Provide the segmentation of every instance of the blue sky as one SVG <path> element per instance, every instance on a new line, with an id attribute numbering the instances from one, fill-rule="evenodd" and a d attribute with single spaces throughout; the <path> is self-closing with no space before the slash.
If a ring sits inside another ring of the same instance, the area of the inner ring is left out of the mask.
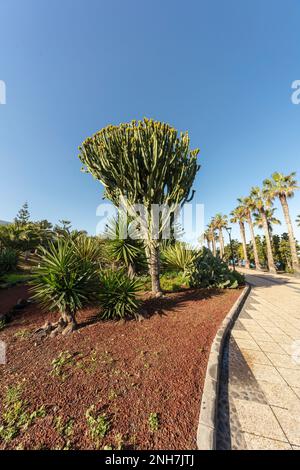
<path id="1" fill-rule="evenodd" d="M 189 130 L 193 147 L 201 148 L 199 160 L 202 166 L 195 182 L 196 195 L 195 202 L 204 203 L 207 220 L 217 212 L 229 213 L 239 196 L 247 195 L 251 186 L 258 184 L 274 170 L 285 172 L 297 171 L 300 180 L 300 107 L 291 103 L 291 83 L 300 77 L 300 4 L 298 0 L 226 0 L 127 0 L 2 0 L 0 8 L 0 79 L 5 81 L 7 88 L 7 105 L 0 105 L 0 219 L 11 220 L 26 199 L 34 219 L 47 218 L 54 222 L 63 218 L 70 219 L 75 227 L 94 233 L 97 224 L 96 207 L 101 202 L 102 190 L 100 184 L 81 172 L 77 148 L 84 139 L 104 126 L 145 116 L 168 122 L 180 130 Z M 300 212 L 300 191 L 290 204 L 293 218 Z"/>

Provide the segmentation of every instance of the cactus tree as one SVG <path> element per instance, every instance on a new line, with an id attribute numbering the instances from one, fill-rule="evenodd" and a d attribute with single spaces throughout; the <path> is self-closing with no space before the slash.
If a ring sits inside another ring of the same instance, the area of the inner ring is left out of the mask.
<path id="1" fill-rule="evenodd" d="M 79 157 L 83 164 L 85 171 L 89 172 L 102 183 L 105 189 L 105 196 L 117 206 L 121 199 L 129 212 L 134 204 L 143 204 L 148 215 L 147 235 L 144 239 L 146 251 L 149 261 L 149 266 L 152 282 L 152 291 L 159 296 L 161 292 L 159 278 L 159 241 L 157 236 L 153 237 L 153 220 L 151 220 L 151 208 L 154 204 L 172 207 L 183 203 L 188 200 L 193 182 L 199 167 L 197 163 L 197 157 L 199 150 L 190 150 L 190 142 L 188 133 L 182 133 L 178 136 L 177 130 L 165 123 L 146 119 L 142 121 L 134 121 L 116 126 L 110 125 L 84 141 L 80 148 Z"/>

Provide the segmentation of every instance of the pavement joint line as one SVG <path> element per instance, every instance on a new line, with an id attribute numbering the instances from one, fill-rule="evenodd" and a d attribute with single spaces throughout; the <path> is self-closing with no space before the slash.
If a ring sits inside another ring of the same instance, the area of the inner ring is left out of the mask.
<path id="1" fill-rule="evenodd" d="M 275 413 L 273 409 L 274 408 L 280 408 L 282 407 L 278 407 L 273 405 L 269 405 L 274 416 L 278 424 L 287 440 L 287 441 L 292 447 L 292 444 L 289 439 L 286 433 L 282 427 L 282 426 Z"/>

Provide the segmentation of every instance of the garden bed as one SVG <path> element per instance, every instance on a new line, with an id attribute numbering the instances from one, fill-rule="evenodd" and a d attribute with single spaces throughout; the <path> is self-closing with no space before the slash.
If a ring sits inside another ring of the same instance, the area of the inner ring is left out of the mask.
<path id="1" fill-rule="evenodd" d="M 6 288 L 0 289 L 0 316 L 5 314 L 9 312 L 17 303 L 21 299 L 28 299 L 29 295 L 29 289 L 27 285 L 23 284 Z"/>
<path id="2" fill-rule="evenodd" d="M 21 420 L 16 419 L 6 441 L 0 439 L 0 449 L 92 449 L 96 448 L 155 449 L 195 449 L 201 395 L 210 347 L 219 325 L 241 293 L 239 290 L 190 290 L 169 294 L 163 299 L 146 298 L 141 308 L 142 321 L 106 322 L 96 321 L 97 310 L 91 307 L 78 313 L 80 328 L 69 336 L 59 336 L 38 342 L 33 331 L 48 320 L 56 320 L 56 314 L 42 313 L 36 304 L 29 305 L 16 316 L 13 321 L 0 332 L 0 339 L 7 343 L 7 366 L 0 365 L 1 380 L 0 401 L 1 405 L 0 430 L 3 423 L 3 414 L 8 412 L 14 401 L 18 401 L 23 414 Z M 86 413 L 89 408 L 91 418 L 87 418 Z M 30 416 L 34 409 L 38 414 Z M 51 364 L 62 353 L 60 359 Z M 19 386 L 18 393 L 13 387 Z"/>

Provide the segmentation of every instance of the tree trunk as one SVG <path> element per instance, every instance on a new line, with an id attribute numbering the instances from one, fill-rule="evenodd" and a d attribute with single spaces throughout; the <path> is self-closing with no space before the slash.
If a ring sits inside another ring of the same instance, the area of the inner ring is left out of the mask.
<path id="1" fill-rule="evenodd" d="M 159 246 L 158 242 L 152 240 L 150 243 L 149 248 L 149 270 L 151 278 L 152 286 L 152 292 L 156 295 L 154 296 L 158 297 L 162 296 L 162 292 L 160 284 L 160 273 L 159 250 Z"/>
<path id="2" fill-rule="evenodd" d="M 212 238 L 212 247 L 213 255 L 216 256 L 216 241 L 214 235 Z"/>
<path id="3" fill-rule="evenodd" d="M 263 227 L 265 235 L 266 241 L 267 251 L 267 255 L 269 272 L 274 273 L 276 273 L 276 269 L 273 256 L 272 249 L 271 239 L 270 236 L 268 222 L 265 211 L 261 210 L 262 219 L 263 223 Z"/>
<path id="4" fill-rule="evenodd" d="M 75 317 L 75 316 L 71 311 L 67 311 L 66 309 L 66 311 L 61 313 L 61 317 L 65 324 L 65 327 L 63 331 L 64 334 L 74 331 L 77 327 L 77 323 Z"/>
<path id="5" fill-rule="evenodd" d="M 132 279 L 135 277 L 136 271 L 135 273 L 135 268 L 134 264 L 130 263 L 129 264 L 127 270 L 128 277 L 131 279 Z"/>
<path id="6" fill-rule="evenodd" d="M 221 259 L 223 258 L 224 254 L 224 239 L 222 229 L 219 229 L 219 233 L 220 249 L 220 255 Z"/>
<path id="7" fill-rule="evenodd" d="M 262 271 L 261 270 L 261 266 L 259 260 L 256 242 L 253 224 L 250 212 L 249 212 L 247 217 L 248 221 L 249 229 L 250 229 L 251 241 L 252 241 L 254 257 L 256 270 Z"/>
<path id="8" fill-rule="evenodd" d="M 289 209 L 287 201 L 286 196 L 282 196 L 281 195 L 280 200 L 283 210 L 284 216 L 288 231 L 290 247 L 291 251 L 292 263 L 292 267 L 295 273 L 299 274 L 300 272 L 300 266 L 298 257 L 297 253 L 296 240 L 295 240 L 293 228 L 290 216 Z"/>
<path id="9" fill-rule="evenodd" d="M 44 326 L 40 328 L 38 328 L 35 332 L 41 339 L 47 336 L 54 337 L 60 334 L 65 335 L 74 331 L 77 327 L 77 323 L 75 318 L 75 314 L 67 310 L 63 312 L 62 311 L 59 320 L 55 323 L 46 322 Z"/>
<path id="10" fill-rule="evenodd" d="M 211 245 L 210 240 L 207 240 L 207 246 L 210 251 L 211 251 Z"/>
<path id="11" fill-rule="evenodd" d="M 242 242 L 244 255 L 245 265 L 246 268 L 249 269 L 250 265 L 247 252 L 247 247 L 245 231 L 245 226 L 243 222 L 241 220 L 239 224 L 240 226 L 240 230 Z"/>

